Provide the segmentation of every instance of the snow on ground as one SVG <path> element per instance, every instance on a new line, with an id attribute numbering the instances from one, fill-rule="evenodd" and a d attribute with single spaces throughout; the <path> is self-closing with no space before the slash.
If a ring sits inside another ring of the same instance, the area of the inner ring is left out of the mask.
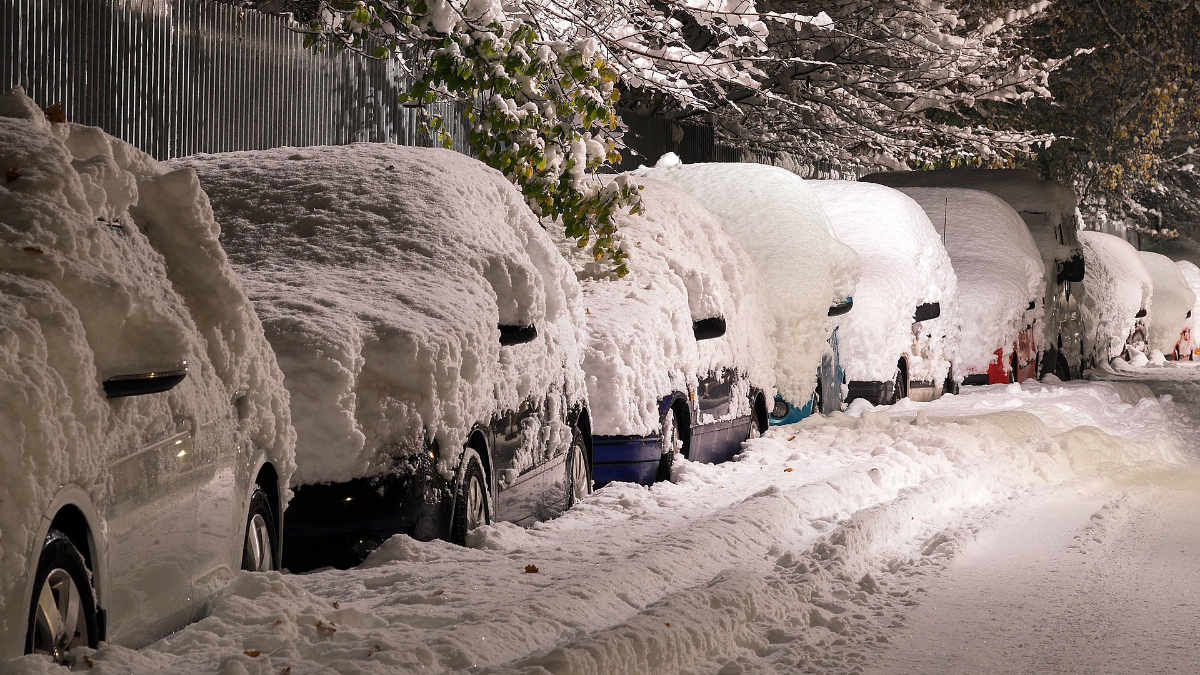
<path id="1" fill-rule="evenodd" d="M 854 294 L 855 308 L 841 320 L 840 337 L 840 359 L 848 380 L 891 382 L 901 355 L 909 354 L 909 375 L 912 380 L 942 383 L 954 359 L 959 329 L 956 301 L 956 278 L 948 255 L 927 215 L 914 200 L 895 189 L 869 183 L 818 180 L 809 182 L 829 217 L 836 236 L 859 254 L 862 272 Z M 914 312 L 919 304 L 940 302 L 941 316 L 922 323 L 918 332 L 913 329 Z"/>
<path id="2" fill-rule="evenodd" d="M 777 350 L 777 386 L 786 400 L 805 402 L 814 390 L 817 368 L 823 355 L 831 350 L 828 342 L 835 320 L 827 317 L 829 306 L 854 295 L 859 273 L 859 256 L 833 235 L 831 224 L 809 182 L 782 168 L 752 163 L 703 163 L 682 165 L 672 152 L 660 159 L 656 167 L 637 174 L 676 184 L 715 215 L 731 239 L 745 249 L 769 293 L 768 310 L 774 318 L 773 342 Z"/>
<path id="3" fill-rule="evenodd" d="M 880 650 L 896 640 L 905 618 L 960 551 L 986 541 L 991 524 L 1043 495 L 1084 490 L 1096 495 L 1107 476 L 1164 475 L 1189 466 L 1177 404 L 1138 382 L 1027 383 L 974 388 L 935 401 L 875 409 L 860 403 L 847 414 L 811 418 L 750 442 L 738 461 L 716 466 L 676 461 L 675 482 L 645 487 L 619 483 L 606 486 L 561 517 L 526 530 L 504 523 L 475 531 L 471 549 L 395 536 L 357 569 L 304 575 L 242 574 L 214 605 L 209 617 L 140 651 L 107 646 L 90 655 L 96 672 L 221 673 L 430 672 L 477 667 L 488 672 L 758 672 L 776 670 L 852 671 L 872 664 L 891 670 Z"/>
<path id="4" fill-rule="evenodd" d="M 1139 256 L 1152 281 L 1152 293 L 1149 307 L 1148 336 L 1149 348 L 1165 354 L 1172 353 L 1186 324 L 1191 323 L 1189 314 L 1197 299 L 1180 269 L 1170 258 L 1158 253 L 1140 251 Z"/>

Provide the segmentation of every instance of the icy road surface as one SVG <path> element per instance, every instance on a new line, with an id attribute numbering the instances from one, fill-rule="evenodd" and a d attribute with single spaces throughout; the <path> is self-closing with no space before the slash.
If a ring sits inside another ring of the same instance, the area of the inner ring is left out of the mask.
<path id="1" fill-rule="evenodd" d="M 1192 671 L 1200 658 L 1195 631 L 1200 617 L 1200 461 L 1194 454 L 1199 436 L 1200 368 L 1173 364 L 1108 374 L 1112 381 L 1002 385 L 971 389 L 935 402 L 874 409 L 860 404 L 845 413 L 775 430 L 748 445 L 738 461 L 719 466 L 677 462 L 676 482 L 652 487 L 610 484 L 558 520 L 526 530 L 503 523 L 476 531 L 472 549 L 395 537 L 358 569 L 300 575 L 242 574 L 214 604 L 208 617 L 139 651 L 109 646 L 87 654 L 95 673 L 395 673 L 477 669 L 484 672 L 819 672 Z M 20 673 L 52 670 L 28 656 L 13 667 Z"/>

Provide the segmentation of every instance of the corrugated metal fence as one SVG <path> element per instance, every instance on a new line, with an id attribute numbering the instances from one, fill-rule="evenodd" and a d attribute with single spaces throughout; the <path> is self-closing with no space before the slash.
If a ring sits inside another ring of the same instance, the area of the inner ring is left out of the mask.
<path id="1" fill-rule="evenodd" d="M 406 83 L 394 63 L 365 59 L 353 54 L 316 54 L 302 47 L 302 37 L 289 30 L 284 19 L 203 0 L 0 0 L 0 87 L 24 86 L 28 94 L 43 107 L 62 102 L 68 120 L 98 126 L 161 159 L 192 154 L 295 145 L 341 144 L 357 141 L 393 142 L 410 145 L 429 144 L 417 124 L 417 111 L 395 102 Z M 438 104 L 430 111 L 446 116 L 457 150 L 466 151 L 464 123 L 451 104 Z"/>

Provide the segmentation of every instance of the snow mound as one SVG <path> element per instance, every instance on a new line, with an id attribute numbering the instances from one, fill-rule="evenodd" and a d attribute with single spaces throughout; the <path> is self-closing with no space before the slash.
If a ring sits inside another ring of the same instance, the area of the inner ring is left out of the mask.
<path id="1" fill-rule="evenodd" d="M 1138 321 L 1135 316 L 1141 309 L 1148 309 L 1152 291 L 1152 281 L 1136 249 L 1122 238 L 1099 232 L 1085 231 L 1079 233 L 1085 259 L 1085 280 L 1080 307 L 1086 334 L 1085 343 L 1096 346 L 1098 360 L 1108 360 L 1121 354 L 1130 335 Z"/>
<path id="2" fill-rule="evenodd" d="M 511 182 L 477 160 L 450 151 L 379 144 L 356 144 L 348 146 L 276 149 L 189 157 L 176 162 L 195 168 L 212 199 L 226 249 L 244 279 L 287 379 L 298 433 L 296 482 L 303 484 L 371 476 L 389 470 L 396 456 L 423 450 L 423 439 L 435 439 L 443 450 L 462 447 L 472 425 L 489 422 L 499 411 L 516 409 L 526 400 L 579 403 L 585 396 L 579 349 L 581 310 L 578 282 Z M 500 348 L 497 325 L 535 326 L 538 337 L 529 343 Z M 545 440 L 552 445 L 569 444 L 570 430 L 552 410 Z M 439 467 L 449 477 L 458 458 L 456 452 L 442 452 Z"/>
<path id="3" fill-rule="evenodd" d="M 956 305 L 957 284 L 952 264 L 938 234 L 919 204 L 898 190 L 876 184 L 841 181 L 808 181 L 827 212 L 835 235 L 858 253 L 861 263 L 861 277 L 854 292 L 855 308 L 843 318 L 839 334 L 842 364 L 850 381 L 891 381 L 898 358 L 906 353 L 918 358 L 910 359 L 910 379 L 940 382 L 947 374 L 958 332 Z M 941 317 L 921 323 L 920 349 L 914 354 L 913 314 L 917 306 L 928 301 L 941 303 Z"/>
<path id="4" fill-rule="evenodd" d="M 827 342 L 834 323 L 827 315 L 829 305 L 854 295 L 859 272 L 858 254 L 833 236 L 829 220 L 807 181 L 780 167 L 749 163 L 707 163 L 684 165 L 663 158 L 656 169 L 639 174 L 676 184 L 716 215 L 727 234 L 745 249 L 770 292 L 769 310 L 774 317 L 773 341 L 777 349 L 777 387 L 788 401 L 806 401 L 815 387 L 816 371 L 822 355 L 830 349 Z"/>
<path id="5" fill-rule="evenodd" d="M 233 442 L 267 453 L 285 485 L 294 468 L 294 434 L 281 373 L 258 320 L 219 243 L 209 204 L 192 170 L 172 170 L 98 128 L 48 122 L 40 109 L 18 88 L 0 98 L 0 167 L 9 177 L 0 189 L 0 381 L 6 394 L 0 408 L 0 465 L 5 467 L 0 493 L 0 603 L 33 565 L 51 501 L 62 486 L 79 486 L 97 506 L 109 503 L 114 460 L 176 431 L 176 419 L 194 418 L 197 443 L 232 450 Z M 109 377 L 174 367 L 183 359 L 189 363 L 189 376 L 168 393 L 107 400 L 100 383 Z M 0 635 L 23 634 L 25 598 L 17 609 L 0 607 Z M 243 391 L 238 437 L 229 439 L 232 398 Z"/>
<path id="6" fill-rule="evenodd" d="M 1148 307 L 1149 347 L 1162 353 L 1173 353 L 1182 331 L 1192 321 L 1188 314 L 1196 304 L 1197 296 L 1190 287 L 1181 270 L 1170 258 L 1158 253 L 1140 251 L 1141 263 L 1152 279 L 1152 292 Z"/>
<path id="7" fill-rule="evenodd" d="M 1044 289 L 1044 266 L 1037 248 L 1023 220 L 1004 200 L 986 191 L 957 188 L 901 188 L 903 192 L 920 204 L 944 242 L 957 279 L 959 313 L 962 327 L 957 365 L 962 365 L 961 371 L 986 372 L 997 348 L 1011 349 L 1021 329 L 1041 319 L 1043 308 L 1040 302 L 1033 312 L 1027 309 L 1030 302 L 1040 299 Z"/>
<path id="8" fill-rule="evenodd" d="M 716 218 L 687 193 L 669 183 L 638 177 L 644 206 L 642 214 L 623 214 L 618 222 L 630 272 L 622 279 L 606 279 L 596 264 L 568 240 L 562 246 L 582 279 L 587 338 L 583 356 L 595 434 L 607 435 L 646 435 L 660 430 L 658 401 L 674 392 L 692 392 L 698 377 L 735 367 L 768 397 L 774 396 L 776 351 L 769 338 L 773 320 L 765 305 L 765 294 L 754 266 L 742 247 L 728 236 Z M 728 330 L 723 337 L 696 342 L 693 332 L 693 321 L 723 316 Z M 747 401 L 749 391 L 734 394 L 733 401 Z M 748 408 L 731 410 L 731 414 L 749 415 Z"/>

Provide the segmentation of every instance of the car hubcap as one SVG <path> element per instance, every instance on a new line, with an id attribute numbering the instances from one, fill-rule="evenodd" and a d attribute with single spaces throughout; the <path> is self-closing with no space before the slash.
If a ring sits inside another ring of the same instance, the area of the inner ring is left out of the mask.
<path id="1" fill-rule="evenodd" d="M 572 447 L 572 491 L 574 499 L 577 501 L 585 497 L 590 492 L 585 460 L 583 449 L 577 444 Z"/>
<path id="2" fill-rule="evenodd" d="M 485 523 L 485 496 L 483 487 L 476 475 L 472 474 L 469 479 L 467 495 L 466 513 L 467 515 L 467 529 L 470 530 L 477 528 Z"/>
<path id="3" fill-rule="evenodd" d="M 55 568 L 48 575 L 40 591 L 35 618 L 35 628 L 34 653 L 50 654 L 56 663 L 66 663 L 67 654 L 72 647 L 88 643 L 87 627 L 81 607 L 81 598 L 79 590 L 70 574 L 61 568 Z"/>
<path id="4" fill-rule="evenodd" d="M 273 569 L 273 553 L 271 547 L 269 524 L 262 515 L 256 513 L 250 520 L 247 530 L 245 546 L 251 562 L 250 571 L 267 571 Z"/>

